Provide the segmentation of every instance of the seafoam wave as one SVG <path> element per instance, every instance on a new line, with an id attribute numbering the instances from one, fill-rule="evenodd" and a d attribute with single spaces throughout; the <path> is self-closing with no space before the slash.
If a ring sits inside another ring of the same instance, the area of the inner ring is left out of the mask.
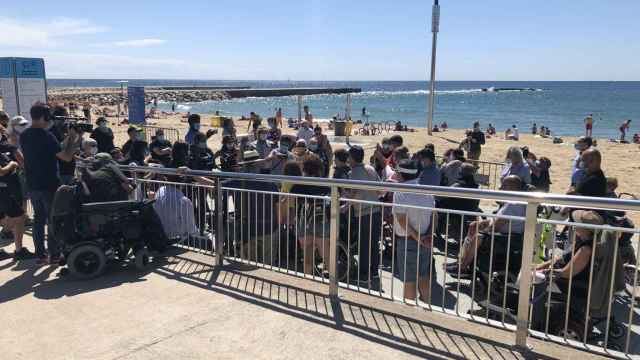
<path id="1" fill-rule="evenodd" d="M 431 92 L 428 90 L 414 90 L 412 91 L 367 91 L 355 94 L 355 96 L 383 96 L 406 95 L 426 95 Z M 479 88 L 477 89 L 471 89 L 449 90 L 436 90 L 436 94 L 457 94 L 478 93 L 483 92 L 483 89 Z"/>

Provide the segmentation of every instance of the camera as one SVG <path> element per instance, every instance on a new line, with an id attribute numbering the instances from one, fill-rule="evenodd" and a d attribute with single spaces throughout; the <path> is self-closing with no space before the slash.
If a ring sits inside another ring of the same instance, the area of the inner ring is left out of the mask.
<path id="1" fill-rule="evenodd" d="M 57 122 L 64 122 L 64 127 L 65 131 L 69 129 L 73 129 L 77 132 L 85 132 L 89 133 L 93 131 L 93 124 L 86 122 L 86 118 L 79 117 L 61 116 L 55 116 L 54 119 Z"/>

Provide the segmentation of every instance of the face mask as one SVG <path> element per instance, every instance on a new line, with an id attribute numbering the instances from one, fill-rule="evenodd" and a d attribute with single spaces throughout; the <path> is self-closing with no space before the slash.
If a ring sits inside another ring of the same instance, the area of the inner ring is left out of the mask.
<path id="1" fill-rule="evenodd" d="M 586 167 L 585 163 L 583 163 L 585 162 L 581 160 L 580 162 L 579 160 L 578 167 L 580 170 L 584 170 Z"/>
<path id="2" fill-rule="evenodd" d="M 14 131 L 19 134 L 20 134 L 26 130 L 27 129 L 27 125 L 18 125 L 14 127 Z"/>
<path id="3" fill-rule="evenodd" d="M 261 134 L 260 136 L 259 134 L 259 138 L 261 141 L 265 141 L 267 138 L 267 136 L 265 134 Z"/>
<path id="4" fill-rule="evenodd" d="M 193 124 L 192 125 L 192 129 L 196 131 L 198 131 L 200 129 L 200 125 L 202 124 L 198 123 L 195 123 Z"/>
<path id="5" fill-rule="evenodd" d="M 310 144 L 309 146 L 309 150 L 312 151 L 317 151 L 318 149 L 318 145 L 316 144 Z"/>
<path id="6" fill-rule="evenodd" d="M 107 124 L 104 122 L 102 122 L 99 124 L 99 128 L 105 129 L 107 128 Z"/>
<path id="7" fill-rule="evenodd" d="M 92 155 L 96 155 L 98 151 L 99 150 L 95 147 L 92 147 L 90 150 L 90 154 Z"/>
<path id="8" fill-rule="evenodd" d="M 144 139 L 144 134 L 140 133 L 136 135 L 136 139 L 140 141 L 143 141 Z"/>
<path id="9" fill-rule="evenodd" d="M 574 149 L 578 151 L 581 151 L 582 150 L 582 146 L 578 144 L 574 144 Z"/>
<path id="10" fill-rule="evenodd" d="M 159 135 L 155 138 L 159 141 L 164 141 L 165 139 L 164 135 Z"/>

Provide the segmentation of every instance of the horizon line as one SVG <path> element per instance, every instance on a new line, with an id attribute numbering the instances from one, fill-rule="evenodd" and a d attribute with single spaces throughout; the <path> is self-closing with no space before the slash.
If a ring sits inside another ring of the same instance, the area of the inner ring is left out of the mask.
<path id="1" fill-rule="evenodd" d="M 317 80 L 311 79 L 299 80 L 285 79 L 287 80 L 277 79 L 204 79 L 182 78 L 140 78 L 118 77 L 108 77 L 104 78 L 96 77 L 80 77 L 76 78 L 70 77 L 66 78 L 62 77 L 49 77 L 45 80 L 114 80 L 112 81 L 123 80 L 156 81 L 158 80 L 181 81 L 196 81 L 200 82 L 207 81 L 236 82 L 240 82 L 242 81 L 249 82 L 253 81 L 258 82 L 262 81 L 281 82 L 425 82 L 429 83 L 429 80 Z M 442 80 L 436 80 L 436 82 L 640 82 L 640 80 L 479 80 L 475 79 L 467 80 L 452 80 L 440 79 Z"/>

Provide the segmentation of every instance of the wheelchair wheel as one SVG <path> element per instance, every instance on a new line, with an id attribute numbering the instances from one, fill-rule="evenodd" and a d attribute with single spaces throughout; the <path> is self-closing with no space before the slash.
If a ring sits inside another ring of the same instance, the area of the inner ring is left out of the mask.
<path id="1" fill-rule="evenodd" d="M 135 265 L 138 270 L 145 270 L 148 266 L 150 263 L 150 254 L 146 247 L 144 247 L 135 251 L 134 255 L 135 257 Z"/>
<path id="2" fill-rule="evenodd" d="M 616 340 L 622 338 L 625 334 L 625 328 L 619 323 L 615 321 L 612 321 L 609 327 L 609 337 L 612 339 Z"/>
<path id="3" fill-rule="evenodd" d="M 84 244 L 72 250 L 67 260 L 67 265 L 69 269 L 69 272 L 75 279 L 86 280 L 92 279 L 102 274 L 106 266 L 106 257 L 103 250 L 98 246 L 91 244 Z"/>

